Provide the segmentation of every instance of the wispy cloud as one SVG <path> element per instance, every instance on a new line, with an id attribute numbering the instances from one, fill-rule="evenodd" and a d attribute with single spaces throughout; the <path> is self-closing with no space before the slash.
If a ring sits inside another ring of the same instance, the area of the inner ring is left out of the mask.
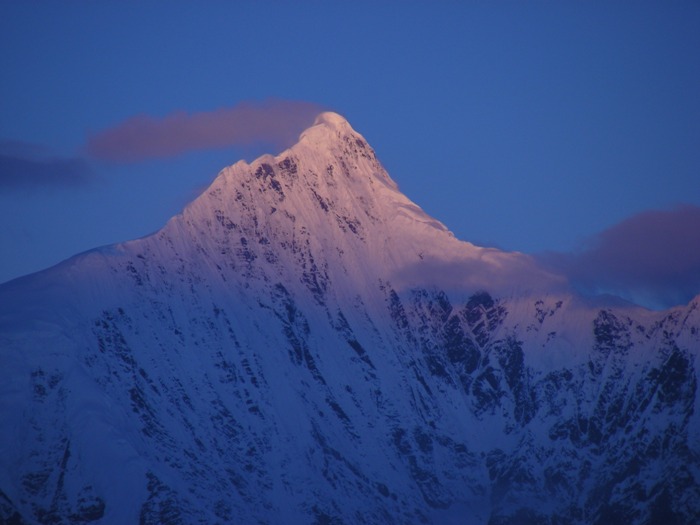
<path id="1" fill-rule="evenodd" d="M 567 275 L 574 286 L 586 293 L 612 293 L 647 306 L 657 308 L 686 303 L 700 292 L 700 206 L 684 205 L 671 210 L 655 210 L 639 213 L 602 232 L 592 239 L 586 248 L 574 254 L 550 253 L 544 254 L 539 257 L 544 264 Z"/>
<path id="2" fill-rule="evenodd" d="M 399 289 L 436 286 L 441 289 L 452 292 L 472 294 L 481 290 L 485 290 L 498 296 L 507 296 L 515 292 L 522 293 L 540 292 L 553 293 L 567 290 L 567 281 L 559 274 L 548 271 L 539 266 L 533 257 L 522 253 L 506 252 L 491 248 L 476 248 L 473 256 L 444 260 L 437 255 L 423 257 L 419 262 L 400 269 L 392 277 L 392 284 Z"/>
<path id="3" fill-rule="evenodd" d="M 82 158 L 65 158 L 52 155 L 41 145 L 9 140 L 0 140 L 0 189 L 10 190 L 45 187 L 74 187 L 83 185 L 89 182 L 92 177 L 88 164 Z"/>
<path id="4" fill-rule="evenodd" d="M 104 130 L 89 137 L 87 147 L 88 154 L 96 158 L 117 162 L 135 162 L 151 158 L 163 158 L 176 156 L 194 150 L 214 149 L 233 146 L 248 146 L 262 144 L 282 149 L 291 145 L 302 131 L 313 123 L 314 119 L 323 108 L 316 104 L 300 101 L 270 100 L 262 103 L 241 103 L 235 106 L 207 112 L 190 113 L 178 111 L 161 118 L 144 115 L 132 117 L 111 128 Z"/>

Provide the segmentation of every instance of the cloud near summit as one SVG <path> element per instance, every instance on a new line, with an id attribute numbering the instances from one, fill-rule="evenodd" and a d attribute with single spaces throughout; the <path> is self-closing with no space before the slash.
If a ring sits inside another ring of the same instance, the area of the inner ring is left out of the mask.
<path id="1" fill-rule="evenodd" d="M 240 103 L 232 107 L 222 108 L 207 112 L 188 113 L 183 111 L 177 111 L 160 118 L 147 115 L 137 115 L 89 137 L 87 144 L 88 154 L 94 158 L 116 162 L 135 162 L 155 158 L 169 158 L 191 151 L 263 144 L 279 149 L 283 149 L 293 144 L 301 132 L 312 124 L 315 118 L 324 108 L 316 104 L 302 101 L 270 100 L 260 103 Z"/>
<path id="2" fill-rule="evenodd" d="M 548 253 L 539 257 L 545 265 L 565 274 L 575 287 L 586 293 L 611 293 L 653 308 L 664 308 L 688 302 L 700 292 L 700 206 L 684 205 L 671 210 L 652 210 L 639 213 L 603 231 L 593 238 L 587 248 L 576 253 Z"/>

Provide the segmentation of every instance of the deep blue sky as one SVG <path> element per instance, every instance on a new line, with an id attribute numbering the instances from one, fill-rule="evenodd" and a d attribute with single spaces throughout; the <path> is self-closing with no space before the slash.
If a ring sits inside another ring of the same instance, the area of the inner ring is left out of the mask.
<path id="1" fill-rule="evenodd" d="M 139 114 L 161 119 L 175 112 L 207 112 L 270 99 L 312 102 L 343 114 L 369 141 L 391 175 L 406 194 L 462 238 L 477 243 L 530 253 L 593 250 L 606 231 L 634 218 L 647 210 L 694 211 L 700 204 L 700 8 L 698 2 L 206 2 L 1 2 L 0 6 L 0 221 L 0 282 L 46 267 L 76 253 L 100 245 L 141 237 L 159 228 L 223 168 L 242 157 L 250 159 L 262 149 L 241 146 L 134 162 L 112 162 L 89 155 L 88 139 Z M 681 252 L 697 252 L 688 236 L 680 238 Z M 682 300 L 700 291 L 690 280 Z M 700 270 L 693 258 L 689 271 Z"/>

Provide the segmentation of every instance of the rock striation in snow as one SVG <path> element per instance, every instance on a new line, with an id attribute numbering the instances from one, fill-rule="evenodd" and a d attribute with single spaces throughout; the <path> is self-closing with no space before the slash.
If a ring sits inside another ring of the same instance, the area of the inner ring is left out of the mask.
<path id="1" fill-rule="evenodd" d="M 700 520 L 700 418 L 697 411 L 700 334 L 700 296 L 688 305 L 663 312 L 599 305 L 572 295 L 560 278 L 537 267 L 528 256 L 479 247 L 459 240 L 400 192 L 364 139 L 337 113 L 323 113 L 290 150 L 224 169 L 205 192 L 152 236 L 83 253 L 53 268 L 0 285 L 0 523 L 167 523 L 321 523 L 612 524 L 691 523 Z"/>

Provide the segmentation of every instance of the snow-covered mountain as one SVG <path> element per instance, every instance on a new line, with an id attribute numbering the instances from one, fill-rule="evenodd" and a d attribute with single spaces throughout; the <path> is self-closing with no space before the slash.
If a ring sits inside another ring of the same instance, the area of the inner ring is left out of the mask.
<path id="1" fill-rule="evenodd" d="M 399 192 L 365 140 L 339 114 L 323 113 L 290 150 L 224 169 L 200 197 L 150 237 L 83 253 L 51 269 L 0 285 L 0 523 L 203 524 L 252 523 L 668 524 L 700 521 L 700 416 L 697 411 L 700 334 L 700 299 L 665 312 L 599 304 L 572 295 L 561 278 L 543 271 L 526 255 L 482 248 L 461 241 Z"/>

